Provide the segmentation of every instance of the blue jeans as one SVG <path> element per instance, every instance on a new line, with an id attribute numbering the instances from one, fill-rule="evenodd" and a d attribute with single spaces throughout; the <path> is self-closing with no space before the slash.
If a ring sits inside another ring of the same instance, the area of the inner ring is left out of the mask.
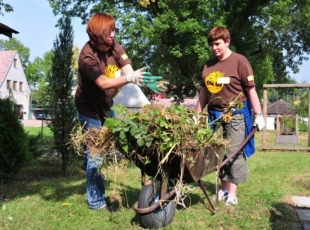
<path id="1" fill-rule="evenodd" d="M 88 205 L 90 209 L 98 209 L 102 208 L 106 206 L 105 195 L 105 190 L 103 177 L 101 173 L 101 167 L 103 160 L 102 156 L 97 154 L 93 157 L 87 149 L 87 156 L 85 160 L 84 165 L 86 169 L 86 183 L 87 199 Z M 100 129 L 102 125 L 101 121 L 83 115 L 79 113 L 80 124 L 83 128 L 84 132 L 90 128 L 94 127 Z"/>

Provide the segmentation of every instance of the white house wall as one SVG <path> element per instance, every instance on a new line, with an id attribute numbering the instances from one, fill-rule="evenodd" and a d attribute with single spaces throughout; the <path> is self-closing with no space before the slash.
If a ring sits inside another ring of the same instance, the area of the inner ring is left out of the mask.
<path id="1" fill-rule="evenodd" d="M 272 116 L 268 116 L 266 120 L 266 130 L 275 130 L 275 127 L 276 123 L 275 125 L 276 119 L 276 117 Z"/>
<path id="2" fill-rule="evenodd" d="M 35 116 L 30 114 L 30 95 L 31 91 L 28 84 L 18 53 L 16 52 L 14 57 L 9 67 L 7 74 L 0 87 L 0 95 L 2 98 L 7 96 L 9 95 L 9 91 L 7 88 L 7 80 L 11 80 L 11 85 L 13 88 L 13 82 L 16 81 L 17 85 L 16 90 L 12 90 L 15 101 L 16 104 L 22 106 L 22 111 L 25 112 L 23 119 L 28 119 Z M 24 90 L 20 91 L 20 82 L 24 83 L 23 84 L 23 89 Z M 16 63 L 14 65 L 14 59 L 16 59 Z"/>

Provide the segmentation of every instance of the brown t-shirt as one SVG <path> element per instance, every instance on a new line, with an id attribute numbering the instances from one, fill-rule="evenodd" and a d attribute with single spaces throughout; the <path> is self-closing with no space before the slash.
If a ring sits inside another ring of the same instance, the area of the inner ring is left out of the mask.
<path id="1" fill-rule="evenodd" d="M 247 101 L 247 95 L 246 88 L 255 85 L 252 68 L 250 64 L 247 59 L 243 56 L 237 53 L 233 52 L 229 57 L 224 60 L 219 60 L 216 57 L 207 61 L 204 67 L 202 75 L 202 87 L 206 87 L 207 106 L 212 109 L 221 111 L 226 108 L 231 101 L 237 104 L 243 102 Z"/>
<path id="2" fill-rule="evenodd" d="M 115 42 L 111 49 L 105 52 L 101 52 L 91 47 L 90 43 L 88 41 L 82 49 L 78 61 L 78 85 L 75 96 L 75 102 L 78 112 L 86 116 L 103 121 L 107 116 L 108 118 L 110 109 L 113 104 L 113 98 L 115 94 L 115 90 L 101 90 L 94 82 L 98 77 L 102 77 L 102 75 L 109 76 L 114 75 L 114 73 L 118 71 L 124 66 L 131 63 L 130 59 L 127 56 L 123 48 L 119 43 Z"/>

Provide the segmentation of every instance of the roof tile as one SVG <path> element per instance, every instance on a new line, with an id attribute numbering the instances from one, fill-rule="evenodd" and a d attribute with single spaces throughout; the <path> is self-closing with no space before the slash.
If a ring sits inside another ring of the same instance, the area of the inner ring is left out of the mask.
<path id="1" fill-rule="evenodd" d="M 267 114 L 280 114 L 285 115 L 283 114 L 290 115 L 294 113 L 294 107 L 291 103 L 287 102 L 282 99 L 281 99 L 277 101 L 272 103 L 267 106 Z"/>
<path id="2" fill-rule="evenodd" d="M 0 51 L 0 85 L 5 78 L 11 64 L 17 52 L 16 50 L 3 50 L 5 51 Z"/>

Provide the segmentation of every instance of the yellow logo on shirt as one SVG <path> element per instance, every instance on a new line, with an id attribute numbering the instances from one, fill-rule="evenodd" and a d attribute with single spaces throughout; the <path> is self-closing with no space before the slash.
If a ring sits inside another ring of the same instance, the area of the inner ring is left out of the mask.
<path id="1" fill-rule="evenodd" d="M 255 76 L 251 75 L 247 77 L 248 81 L 254 81 L 254 77 Z"/>
<path id="2" fill-rule="evenodd" d="M 115 72 L 119 71 L 119 68 L 115 65 L 109 65 L 105 68 L 104 77 L 105 78 L 115 78 Z"/>
<path id="3" fill-rule="evenodd" d="M 121 56 L 123 60 L 129 59 L 128 58 L 128 57 L 126 53 L 122 55 Z"/>
<path id="4" fill-rule="evenodd" d="M 205 81 L 206 88 L 212 93 L 216 93 L 220 92 L 224 85 L 225 84 L 217 84 L 218 78 L 224 77 L 224 73 L 219 71 L 215 71 L 206 76 Z"/>

